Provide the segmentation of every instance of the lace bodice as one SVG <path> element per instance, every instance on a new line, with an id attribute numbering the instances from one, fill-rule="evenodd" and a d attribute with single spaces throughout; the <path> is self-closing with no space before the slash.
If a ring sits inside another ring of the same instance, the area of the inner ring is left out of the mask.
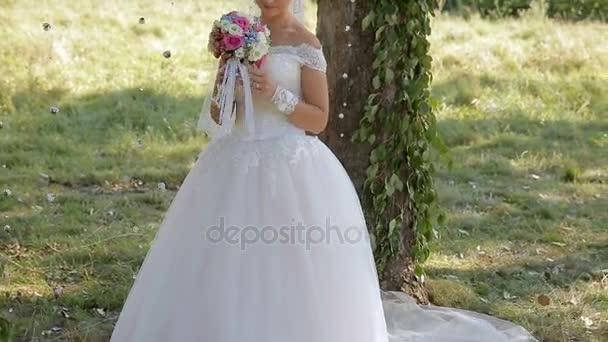
<path id="1" fill-rule="evenodd" d="M 272 46 L 270 49 L 270 55 L 276 55 L 285 54 L 295 56 L 297 56 L 299 60 L 302 65 L 322 72 L 326 72 L 327 63 L 323 54 L 322 49 L 314 47 L 306 43 L 303 43 L 297 46 L 290 46 L 286 45 Z"/>
<path id="2" fill-rule="evenodd" d="M 301 79 L 301 73 L 303 66 L 326 73 L 327 63 L 321 49 L 308 44 L 304 43 L 296 46 L 283 45 L 271 46 L 269 50 L 268 58 L 262 69 L 268 72 L 269 76 L 278 84 L 302 98 Z M 289 122 L 287 117 L 283 114 L 267 99 L 259 98 L 254 95 L 253 101 L 254 107 L 255 135 L 254 139 L 259 140 L 290 134 L 305 134 L 304 130 L 295 126 Z M 234 130 L 230 134 L 236 137 L 245 137 L 246 133 L 243 106 L 239 105 Z M 222 136 L 221 131 L 219 135 L 216 131 L 222 129 L 211 120 L 201 117 L 201 121 L 206 120 L 198 125 L 212 136 Z"/>

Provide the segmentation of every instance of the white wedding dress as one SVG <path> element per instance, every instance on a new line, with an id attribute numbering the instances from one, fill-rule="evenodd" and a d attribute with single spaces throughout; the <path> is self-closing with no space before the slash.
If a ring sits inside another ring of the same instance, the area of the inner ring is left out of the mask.
<path id="1" fill-rule="evenodd" d="M 403 293 L 381 292 L 360 202 L 352 182 L 339 161 L 323 142 L 291 124 L 268 100 L 254 98 L 255 116 L 255 137 L 248 137 L 239 115 L 232 132 L 224 132 L 207 117 L 200 124 L 213 138 L 185 179 L 172 203 L 135 280 L 112 335 L 112 342 L 375 342 L 436 341 L 534 341 L 533 337 L 520 327 L 491 317 L 461 310 L 417 305 Z M 303 66 L 326 72 L 326 62 L 320 49 L 303 44 L 299 46 L 273 46 L 264 67 L 275 81 L 300 96 L 300 71 Z"/>

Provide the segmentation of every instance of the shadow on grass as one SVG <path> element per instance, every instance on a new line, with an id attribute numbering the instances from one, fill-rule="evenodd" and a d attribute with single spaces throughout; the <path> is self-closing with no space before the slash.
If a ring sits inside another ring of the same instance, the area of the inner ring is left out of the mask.
<path id="1" fill-rule="evenodd" d="M 605 172 L 608 158 L 608 119 L 594 109 L 588 116 L 589 120 L 581 120 L 573 113 L 562 115 L 538 114 L 536 108 L 533 116 L 520 103 L 510 103 L 507 107 L 490 109 L 470 104 L 473 100 L 481 98 L 482 103 L 488 87 L 506 93 L 511 87 L 537 88 L 535 81 L 502 79 L 485 76 L 465 75 L 451 78 L 433 86 L 433 92 L 455 107 L 461 117 L 438 120 L 438 128 L 451 152 L 454 162 L 452 170 L 440 166 L 438 176 L 439 196 L 444 206 L 450 211 L 450 221 L 443 238 L 450 239 L 450 244 L 441 243 L 442 250 L 455 254 L 489 243 L 504 243 L 514 240 L 551 243 L 564 243 L 567 237 L 557 231 L 561 222 L 583 222 L 584 229 L 599 230 L 603 222 L 608 224 L 604 209 L 608 204 L 608 198 L 589 189 L 597 185 L 603 187 L 608 183 L 608 176 Z M 603 82 L 595 79 L 589 93 L 591 97 L 587 104 L 594 108 L 605 108 L 596 90 Z M 471 238 L 457 239 L 464 236 L 459 230 L 471 234 Z M 569 87 L 561 83 L 542 87 Z"/>
<path id="2" fill-rule="evenodd" d="M 578 318 L 584 315 L 585 307 L 593 307 L 596 312 L 602 312 L 608 305 L 608 297 L 600 295 L 600 290 L 595 294 L 580 292 L 582 288 L 593 287 L 592 283 L 599 284 L 605 280 L 606 270 L 600 268 L 608 266 L 608 237 L 604 240 L 588 243 L 577 251 L 553 260 L 548 260 L 538 256 L 511 256 L 511 264 L 502 263 L 498 266 L 481 266 L 464 269 L 445 267 L 429 267 L 431 300 L 436 305 L 462 308 L 502 317 L 509 320 L 514 320 L 524 325 L 544 341 L 555 341 L 570 340 L 575 337 L 587 340 L 589 332 L 598 337 L 608 333 L 608 325 L 598 320 L 596 330 L 587 330 Z M 540 295 L 548 296 L 550 300 L 549 306 L 544 306 L 537 302 Z M 573 292 L 582 297 L 573 302 Z"/>
<path id="3" fill-rule="evenodd" d="M 34 88 L 20 91 L 11 98 L 15 109 L 4 128 L 10 133 L 0 143 L 0 148 L 4 153 L 2 162 L 7 166 L 7 182 L 20 183 L 29 177 L 30 182 L 41 172 L 49 175 L 51 182 L 73 187 L 104 185 L 106 181 L 116 182 L 123 181 L 126 177 L 154 183 L 163 181 L 173 186 L 179 185 L 204 143 L 204 135 L 195 126 L 203 99 L 199 97 L 178 97 L 141 88 L 135 88 L 102 94 L 92 94 L 73 98 L 65 90 L 55 89 L 50 91 Z M 58 113 L 50 113 L 53 105 L 60 109 Z"/>
<path id="4" fill-rule="evenodd" d="M 444 267 L 431 267 L 428 272 L 435 277 L 455 276 L 458 280 L 473 284 L 481 284 L 481 286 L 475 286 L 478 290 L 479 295 L 486 296 L 491 291 L 497 296 L 501 297 L 504 291 L 508 291 L 512 294 L 519 297 L 528 297 L 546 293 L 547 289 L 554 288 L 570 289 L 578 282 L 600 281 L 602 274 L 602 267 L 608 265 L 608 237 L 606 239 L 587 243 L 575 252 L 571 252 L 559 258 L 548 260 L 538 255 L 518 254 L 509 253 L 509 261 L 496 266 L 484 262 L 485 266 L 474 267 L 467 269 Z M 493 257 L 484 257 L 490 260 Z"/>

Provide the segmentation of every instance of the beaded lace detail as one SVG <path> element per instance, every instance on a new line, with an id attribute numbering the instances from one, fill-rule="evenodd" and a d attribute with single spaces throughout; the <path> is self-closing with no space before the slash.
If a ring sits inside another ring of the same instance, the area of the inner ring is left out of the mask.
<path id="1" fill-rule="evenodd" d="M 324 56 L 322 49 L 318 48 L 306 43 L 301 44 L 296 46 L 284 45 L 271 46 L 270 49 L 271 53 L 280 54 L 291 54 L 297 56 L 302 64 L 308 67 L 325 73 L 327 68 L 327 62 Z"/>
<path id="2" fill-rule="evenodd" d="M 274 94 L 271 101 L 276 105 L 279 111 L 286 115 L 288 115 L 292 113 L 300 100 L 299 100 L 298 96 L 293 93 L 287 89 L 279 85 L 278 85 Z"/>

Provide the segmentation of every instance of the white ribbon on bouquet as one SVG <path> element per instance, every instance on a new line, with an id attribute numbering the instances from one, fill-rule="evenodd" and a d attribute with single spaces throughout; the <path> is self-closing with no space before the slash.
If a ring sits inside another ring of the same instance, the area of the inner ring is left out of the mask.
<path id="1" fill-rule="evenodd" d="M 236 99 L 237 80 L 240 75 L 243 83 L 244 102 L 243 104 L 244 122 L 247 134 L 247 138 L 253 139 L 255 136 L 255 128 L 253 98 L 250 79 L 248 70 L 245 64 L 241 63 L 238 58 L 232 57 L 226 61 L 224 74 L 218 94 L 218 103 L 220 108 L 219 123 L 219 127 L 213 122 L 209 122 L 210 118 L 210 101 L 206 101 L 201 114 L 198 126 L 208 133 L 213 138 L 228 134 L 232 131 L 236 120 L 236 113 L 233 106 Z"/>

